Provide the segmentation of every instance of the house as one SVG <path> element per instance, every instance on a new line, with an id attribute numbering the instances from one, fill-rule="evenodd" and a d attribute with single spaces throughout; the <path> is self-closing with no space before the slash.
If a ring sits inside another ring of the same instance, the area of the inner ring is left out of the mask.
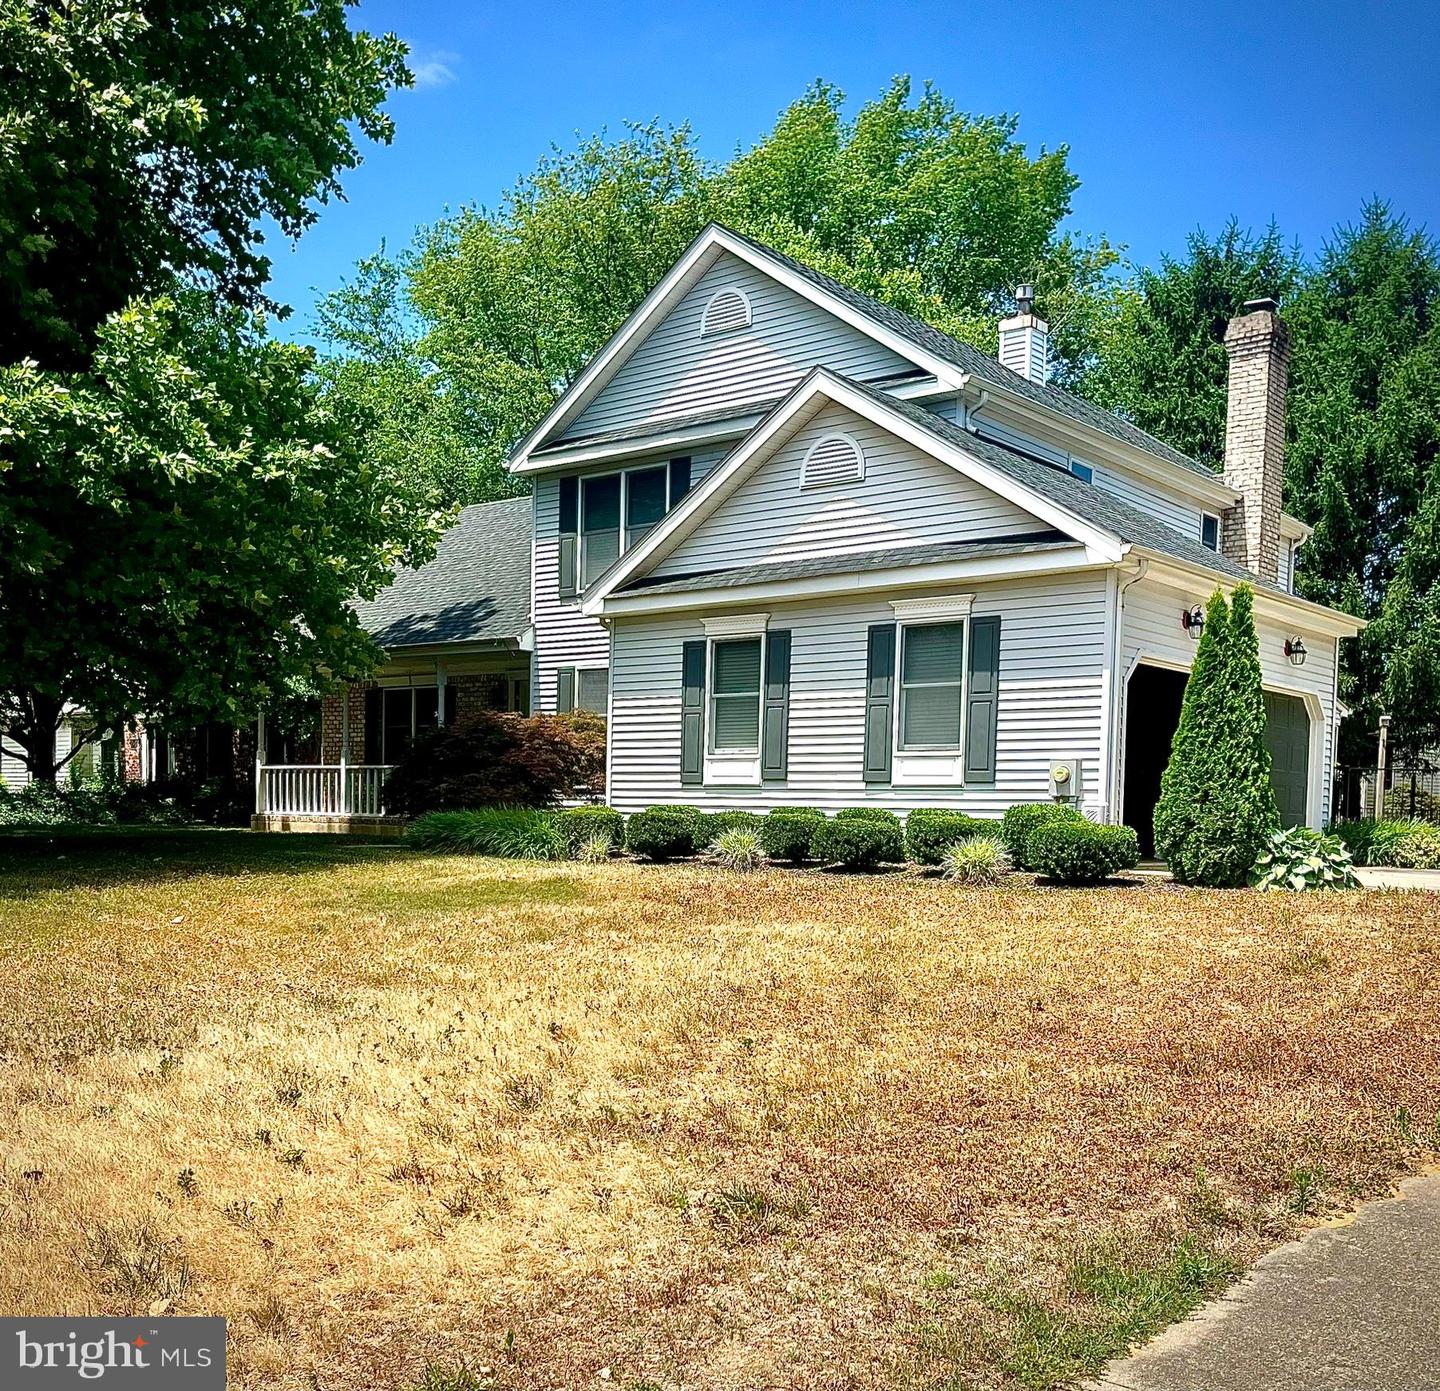
<path id="1" fill-rule="evenodd" d="M 949 805 L 992 817 L 1016 802 L 1066 796 L 1098 820 L 1126 820 L 1149 839 L 1150 820 L 1208 594 L 1247 580 L 1254 584 L 1277 791 L 1286 822 L 1319 825 L 1326 819 L 1336 730 L 1339 644 L 1360 622 L 1293 594 L 1295 556 L 1309 529 L 1281 510 L 1288 333 L 1272 301 L 1254 302 L 1229 326 L 1230 394 L 1223 476 L 1048 381 L 1048 330 L 1023 286 L 1016 313 L 1001 322 L 998 361 L 734 231 L 708 226 L 511 456 L 512 473 L 532 482 L 527 628 L 508 640 L 511 676 L 528 669 L 531 708 L 605 708 L 609 725 L 608 801 L 624 811 L 676 800 L 723 808 Z M 437 644 L 395 643 L 381 690 L 414 687 L 413 731 L 452 664 L 471 652 L 467 630 Z M 479 567 L 501 576 L 478 552 L 402 577 L 395 589 L 425 590 L 425 612 L 480 603 Z M 345 714 L 351 748 L 376 711 L 374 696 L 352 693 Z"/>

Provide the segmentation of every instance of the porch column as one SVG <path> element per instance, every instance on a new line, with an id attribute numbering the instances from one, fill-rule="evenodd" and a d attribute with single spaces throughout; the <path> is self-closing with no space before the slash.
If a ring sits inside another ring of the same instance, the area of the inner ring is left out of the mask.
<path id="1" fill-rule="evenodd" d="M 443 727 L 445 723 L 446 689 L 447 689 L 448 673 L 444 662 L 437 658 L 435 663 L 437 691 L 437 725 Z"/>
<path id="2" fill-rule="evenodd" d="M 349 811 L 348 766 L 350 761 L 350 688 L 347 684 L 342 690 L 340 698 L 341 704 L 340 710 L 341 738 L 339 761 L 339 814 L 346 815 Z"/>
<path id="3" fill-rule="evenodd" d="M 255 810 L 257 815 L 264 813 L 264 801 L 263 790 L 264 768 L 267 762 L 266 721 L 263 710 L 257 715 L 257 726 L 255 764 Z"/>

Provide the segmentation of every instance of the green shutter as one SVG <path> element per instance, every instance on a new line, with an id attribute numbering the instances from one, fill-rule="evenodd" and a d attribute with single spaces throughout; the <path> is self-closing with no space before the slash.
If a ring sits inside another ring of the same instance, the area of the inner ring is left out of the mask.
<path id="1" fill-rule="evenodd" d="M 681 784 L 699 784 L 703 781 L 705 680 L 706 645 L 704 640 L 685 641 L 682 650 L 682 707 Z"/>
<path id="2" fill-rule="evenodd" d="M 576 671 L 572 665 L 557 669 L 557 713 L 572 713 L 575 707 Z"/>
<path id="3" fill-rule="evenodd" d="M 560 479 L 558 484 L 559 498 L 558 592 L 560 597 L 574 597 L 578 589 L 578 553 L 579 479 L 574 477 Z"/>
<path id="4" fill-rule="evenodd" d="M 891 781 L 894 673 L 895 669 L 895 624 L 887 623 L 870 626 L 868 633 L 863 781 L 887 784 Z"/>
<path id="5" fill-rule="evenodd" d="M 788 773 L 788 740 L 791 632 L 782 630 L 769 632 L 766 638 L 765 677 L 763 696 L 761 747 L 761 772 L 764 779 L 785 779 Z"/>
<path id="6" fill-rule="evenodd" d="M 970 623 L 969 687 L 965 737 L 965 760 L 964 775 L 967 782 L 985 783 L 995 781 L 998 702 L 998 683 L 1001 619 L 997 616 L 973 618 Z"/>

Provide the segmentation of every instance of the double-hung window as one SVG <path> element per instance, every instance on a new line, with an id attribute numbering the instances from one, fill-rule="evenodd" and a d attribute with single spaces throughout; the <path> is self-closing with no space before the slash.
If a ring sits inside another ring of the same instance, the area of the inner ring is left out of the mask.
<path id="1" fill-rule="evenodd" d="M 639 543 L 664 517 L 689 488 L 690 462 L 688 457 L 575 480 L 561 480 L 572 490 L 578 486 L 578 508 L 573 500 L 567 505 L 562 490 L 561 513 L 561 534 L 575 527 L 575 513 L 578 509 L 579 589 L 585 589 L 628 550 Z M 567 593 L 567 581 L 573 585 L 573 573 L 565 570 L 575 562 L 566 560 L 562 551 L 562 593 Z"/>
<path id="2" fill-rule="evenodd" d="M 639 542 L 666 514 L 668 503 L 669 481 L 669 469 L 667 465 L 629 471 L 624 477 L 626 525 L 625 548 L 630 548 Z"/>
<path id="3" fill-rule="evenodd" d="M 581 499 L 581 538 L 580 553 L 581 587 L 586 587 L 619 557 L 622 547 L 621 514 L 622 474 L 612 474 L 583 480 Z"/>
<path id="4" fill-rule="evenodd" d="M 759 749 L 762 656 L 762 638 L 756 636 L 715 641 L 712 647 L 710 745 L 712 753 L 755 754 Z"/>
<path id="5" fill-rule="evenodd" d="M 964 620 L 902 625 L 899 718 L 899 748 L 903 750 L 955 751 L 960 749 L 964 695 Z"/>

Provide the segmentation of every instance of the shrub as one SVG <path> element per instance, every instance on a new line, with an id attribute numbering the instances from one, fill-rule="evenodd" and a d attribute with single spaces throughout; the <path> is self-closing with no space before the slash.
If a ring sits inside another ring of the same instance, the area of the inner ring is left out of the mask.
<path id="1" fill-rule="evenodd" d="M 624 818 L 617 810 L 599 805 L 588 805 L 564 809 L 555 814 L 555 823 L 566 841 L 570 854 L 575 854 L 584 842 L 598 836 L 607 837 L 613 849 L 620 849 L 624 840 Z"/>
<path id="2" fill-rule="evenodd" d="M 708 847 L 729 831 L 744 830 L 758 836 L 764 818 L 756 813 L 745 811 L 721 811 L 721 812 L 699 815 L 699 827 L 696 838 L 697 847 Z"/>
<path id="3" fill-rule="evenodd" d="M 835 818 L 839 821 L 865 821 L 894 827 L 898 832 L 901 827 L 900 819 L 894 812 L 878 807 L 858 807 L 845 809 L 837 812 Z"/>
<path id="4" fill-rule="evenodd" d="M 975 834 L 953 843 L 944 851 L 940 862 L 944 879 L 963 884 L 985 886 L 999 884 L 1011 867 L 1011 857 L 1004 843 L 998 836 Z"/>
<path id="5" fill-rule="evenodd" d="M 418 849 L 442 853 L 466 853 L 518 859 L 553 860 L 565 858 L 570 848 L 552 814 L 525 808 L 483 808 L 466 811 L 436 812 L 419 818 L 406 831 L 406 841 Z"/>
<path id="6" fill-rule="evenodd" d="M 1030 836 L 1041 827 L 1059 823 L 1071 823 L 1086 822 L 1083 814 L 1068 804 L 1047 802 L 1014 805 L 1004 813 L 1001 823 L 1001 835 L 1016 865 L 1022 869 L 1033 871 L 1037 868 L 1032 862 L 1029 846 Z"/>
<path id="7" fill-rule="evenodd" d="M 671 808 L 656 807 L 631 815 L 626 826 L 626 847 L 633 853 L 644 858 L 660 861 L 692 855 L 696 849 L 697 815 L 687 815 L 684 811 Z"/>
<path id="8" fill-rule="evenodd" d="M 1154 815 L 1155 847 L 1180 883 L 1227 887 L 1243 885 L 1280 818 L 1271 779 L 1271 760 L 1265 744 L 1266 719 L 1251 587 L 1239 585 L 1229 606 L 1218 589 L 1212 597 L 1183 700 L 1181 714 Z"/>
<path id="9" fill-rule="evenodd" d="M 0 827 L 35 829 L 68 826 L 107 826 L 117 824 L 162 825 L 182 824 L 193 818 L 171 794 L 174 789 L 160 784 L 142 785 L 109 780 L 75 778 L 64 787 L 41 781 L 31 782 L 12 794 L 0 784 Z"/>
<path id="10" fill-rule="evenodd" d="M 963 840 L 996 831 L 995 824 L 952 809 L 920 809 L 910 811 L 905 823 L 905 840 L 908 857 L 917 863 L 931 865 L 941 864 L 947 851 Z"/>
<path id="11" fill-rule="evenodd" d="M 1338 836 L 1325 834 L 1308 827 L 1294 827 L 1274 832 L 1252 869 L 1251 882 L 1255 887 L 1266 890 L 1277 889 L 1297 891 L 1328 889 L 1348 889 L 1358 887 L 1350 851 Z"/>
<path id="12" fill-rule="evenodd" d="M 1420 869 L 1440 869 L 1440 825 L 1416 819 L 1380 819 L 1367 819 L 1338 823 L 1329 828 L 1349 849 L 1355 862 L 1363 865 Z"/>
<path id="13" fill-rule="evenodd" d="M 819 822 L 815 825 L 811 848 L 815 858 L 827 863 L 837 863 L 849 869 L 871 869 L 882 863 L 902 862 L 904 858 L 903 837 L 898 819 L 892 815 L 889 822 L 868 816 L 843 818 Z"/>
<path id="14" fill-rule="evenodd" d="M 826 821 L 822 813 L 801 808 L 775 809 L 764 820 L 760 829 L 761 844 L 769 859 L 797 864 L 812 857 L 813 841 L 817 828 Z"/>
<path id="15" fill-rule="evenodd" d="M 385 785 L 386 808 L 408 815 L 491 806 L 550 807 L 564 797 L 594 795 L 604 786 L 605 721 L 589 713 L 526 716 L 497 712 L 480 712 L 423 734 L 400 759 Z"/>
<path id="16" fill-rule="evenodd" d="M 1036 871 L 1057 882 L 1073 885 L 1094 884 L 1104 881 L 1120 870 L 1133 867 L 1139 860 L 1138 840 L 1133 827 L 1111 825 L 1097 825 L 1083 819 L 1076 821 L 1053 821 L 1032 831 L 1027 842 L 1027 852 Z"/>
<path id="17" fill-rule="evenodd" d="M 763 865 L 765 857 L 760 836 L 756 830 L 736 827 L 721 832 L 713 841 L 710 847 L 710 853 L 717 862 L 726 868 L 742 872 L 754 871 Z"/>

